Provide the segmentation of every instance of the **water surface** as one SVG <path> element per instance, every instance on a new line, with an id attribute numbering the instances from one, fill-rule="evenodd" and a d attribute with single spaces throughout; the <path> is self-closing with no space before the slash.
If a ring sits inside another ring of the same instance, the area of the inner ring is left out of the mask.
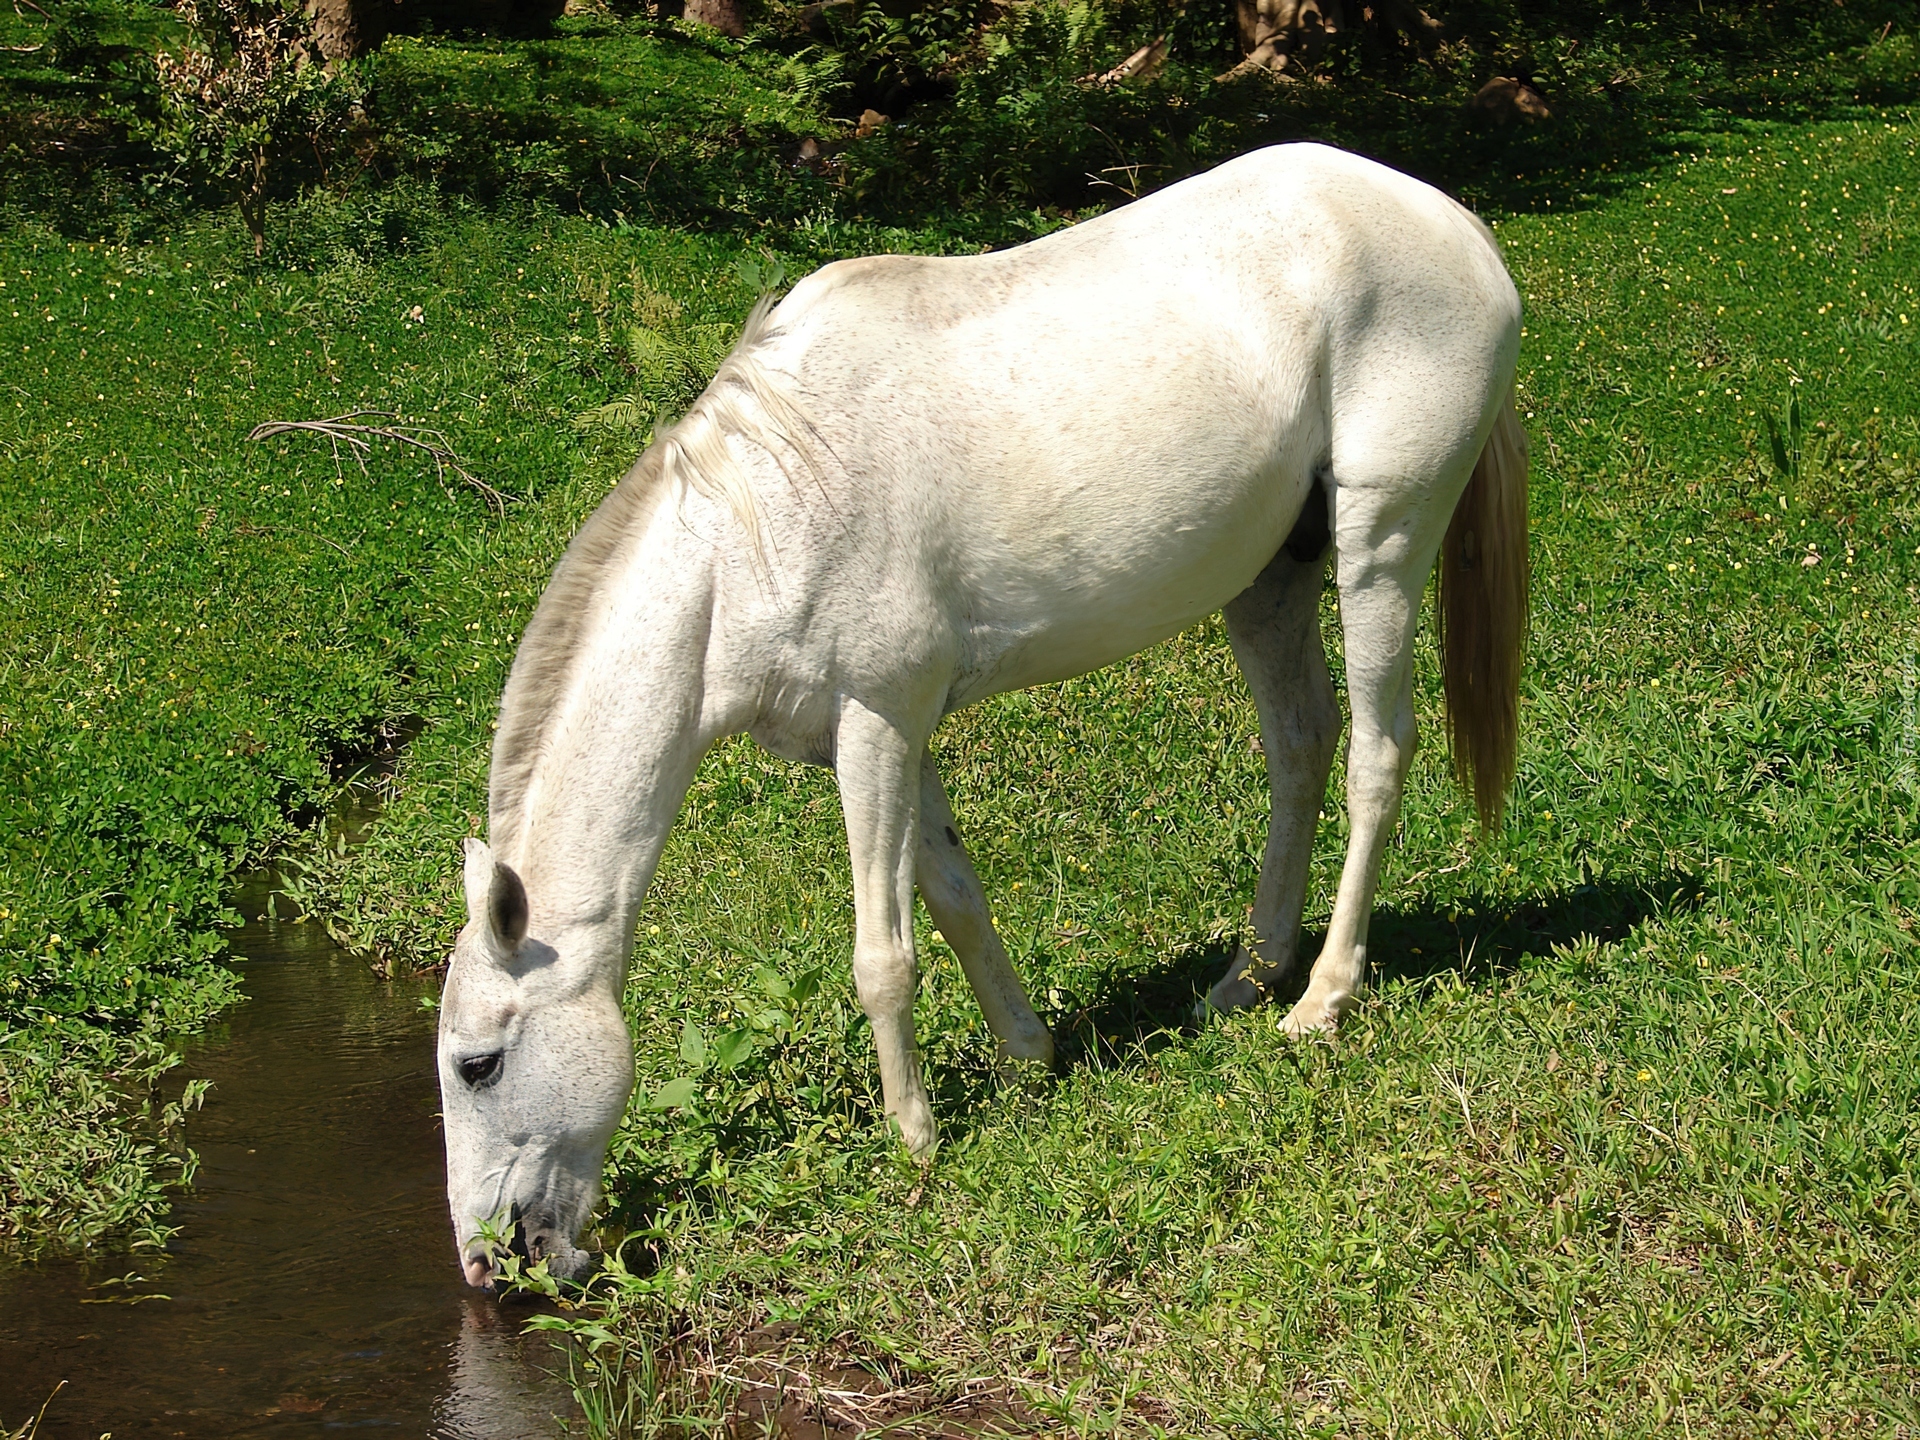
<path id="1" fill-rule="evenodd" d="M 572 1410 L 547 1340 L 519 1335 L 528 1308 L 473 1293 L 460 1281 L 446 1208 L 431 1015 L 419 1002 L 433 987 L 420 981 L 385 982 L 331 943 L 318 925 L 253 919 L 230 937 L 248 1000 L 189 1048 L 182 1074 L 213 1080 L 203 1109 L 188 1119 L 187 1138 L 202 1162 L 192 1191 L 182 1194 L 170 1219 L 181 1229 L 165 1253 L 52 1261 L 0 1271 L 0 1423 L 19 1426 L 65 1381 L 47 1409 L 40 1440 L 144 1440 L 144 1436 L 218 1440 L 352 1429 L 449 1440 L 549 1440 Z M 263 877 L 241 892 L 242 910 L 257 917 L 270 891 Z"/>

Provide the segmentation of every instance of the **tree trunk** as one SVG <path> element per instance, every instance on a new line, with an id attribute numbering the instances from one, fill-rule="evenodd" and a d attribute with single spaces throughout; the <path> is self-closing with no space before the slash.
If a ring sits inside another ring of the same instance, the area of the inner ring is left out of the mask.
<path id="1" fill-rule="evenodd" d="M 312 19 L 315 44 L 324 58 L 330 63 L 362 55 L 377 47 L 388 33 L 388 13 L 392 7 L 388 0 L 307 0 L 308 12 Z"/>
<path id="2" fill-rule="evenodd" d="M 243 219 L 254 242 L 254 253 L 257 258 L 263 257 L 265 248 L 265 224 L 267 201 L 268 155 L 264 146 L 257 146 L 240 174 L 238 202 Z"/>
<path id="3" fill-rule="evenodd" d="M 684 17 L 688 20 L 706 24 L 733 38 L 740 38 L 746 33 L 746 6 L 743 0 L 685 0 Z"/>
<path id="4" fill-rule="evenodd" d="M 1345 41 L 1350 29 L 1344 0 L 1234 0 L 1241 49 L 1246 58 L 1218 80 L 1229 80 L 1260 69 L 1288 79 L 1313 71 L 1331 45 Z M 1412 41 L 1422 54 L 1431 54 L 1444 36 L 1444 27 L 1425 12 L 1414 0 L 1370 0 L 1356 9 L 1361 23 L 1376 32 Z"/>
<path id="5" fill-rule="evenodd" d="M 1312 69 L 1345 28 L 1344 8 L 1340 0 L 1236 0 L 1236 17 L 1244 59 L 1232 74 L 1258 67 L 1291 77 Z"/>

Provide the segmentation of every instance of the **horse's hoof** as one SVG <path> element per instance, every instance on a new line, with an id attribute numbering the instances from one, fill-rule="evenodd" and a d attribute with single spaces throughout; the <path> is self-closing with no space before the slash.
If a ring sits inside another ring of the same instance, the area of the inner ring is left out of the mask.
<path id="1" fill-rule="evenodd" d="M 1008 1053 L 1003 1045 L 995 1063 L 994 1072 L 995 1081 L 1000 1087 L 1024 1093 L 1038 1093 L 1050 1087 L 1054 1078 L 1054 1057 L 1050 1044 L 1043 1055 L 1024 1055 Z"/>
<path id="2" fill-rule="evenodd" d="M 1270 999 L 1281 973 L 1280 966 L 1261 966 L 1244 945 L 1238 948 L 1225 974 L 1194 1007 L 1195 1023 L 1204 1024 L 1214 1016 L 1259 1005 Z"/>
<path id="3" fill-rule="evenodd" d="M 903 1145 L 913 1159 L 923 1164 L 932 1162 L 939 1145 L 938 1127 L 929 1109 L 922 1107 L 923 1113 L 910 1119 L 896 1113 L 892 1118 Z"/>
<path id="4" fill-rule="evenodd" d="M 1282 1023 L 1282 1029 L 1289 1037 L 1300 1040 L 1331 1037 L 1337 1030 L 1340 1014 L 1339 1006 L 1304 997 L 1288 1014 Z"/>

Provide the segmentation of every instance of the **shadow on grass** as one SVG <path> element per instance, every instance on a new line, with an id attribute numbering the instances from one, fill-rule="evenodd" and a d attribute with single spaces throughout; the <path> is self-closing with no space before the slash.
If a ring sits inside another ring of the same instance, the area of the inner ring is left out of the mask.
<path id="1" fill-rule="evenodd" d="M 1457 973 L 1473 983 L 1519 967 L 1587 936 L 1602 945 L 1618 944 L 1653 916 L 1684 913 L 1700 907 L 1706 894 L 1702 876 L 1672 870 L 1652 878 L 1595 880 L 1516 903 L 1476 897 L 1455 906 L 1377 911 L 1370 927 L 1370 947 L 1377 958 L 1372 982 L 1420 980 L 1445 972 Z"/>
<path id="2" fill-rule="evenodd" d="M 1516 902 L 1502 897 L 1472 896 L 1448 905 L 1376 909 L 1368 930 L 1374 962 L 1371 984 L 1420 980 L 1451 972 L 1476 985 L 1588 937 L 1603 946 L 1621 943 L 1652 917 L 1689 912 L 1705 902 L 1705 882 L 1698 874 L 1672 871 L 1646 878 L 1602 878 Z M 1061 1070 L 1126 1062 L 1159 1049 L 1194 1029 L 1193 1005 L 1223 972 L 1234 950 L 1229 944 L 1194 945 L 1157 968 L 1112 977 L 1102 991 L 1055 1023 Z M 1303 934 L 1301 965 L 1289 984 L 1278 989 L 1274 1003 L 1291 1004 L 1304 989 L 1307 973 L 1326 936 L 1323 928 Z"/>

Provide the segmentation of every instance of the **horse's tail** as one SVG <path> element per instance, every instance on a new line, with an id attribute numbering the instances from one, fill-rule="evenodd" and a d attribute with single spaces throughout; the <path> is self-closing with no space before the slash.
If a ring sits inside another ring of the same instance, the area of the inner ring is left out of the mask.
<path id="1" fill-rule="evenodd" d="M 1474 798 L 1482 833 L 1489 834 L 1499 822 L 1516 765 L 1519 680 L 1524 657 L 1529 608 L 1528 441 L 1509 392 L 1445 534 L 1440 557 L 1437 612 L 1450 746 L 1461 782 Z"/>

